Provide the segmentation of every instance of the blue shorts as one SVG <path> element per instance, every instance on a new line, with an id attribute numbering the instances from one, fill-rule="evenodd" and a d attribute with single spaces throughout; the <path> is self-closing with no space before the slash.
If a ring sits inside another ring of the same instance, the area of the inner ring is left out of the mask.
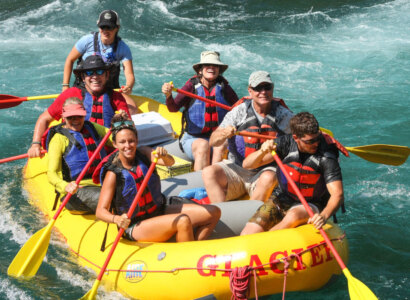
<path id="1" fill-rule="evenodd" d="M 192 160 L 194 160 L 194 159 L 192 151 L 192 144 L 195 140 L 199 138 L 191 135 L 189 133 L 185 132 L 182 137 L 181 140 L 181 144 L 186 155 Z M 200 137 L 205 140 L 209 141 L 209 138 L 204 137 Z"/>

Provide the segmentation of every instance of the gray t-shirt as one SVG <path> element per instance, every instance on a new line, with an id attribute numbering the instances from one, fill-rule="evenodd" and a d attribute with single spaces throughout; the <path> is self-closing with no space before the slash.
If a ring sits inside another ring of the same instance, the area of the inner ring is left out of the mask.
<path id="1" fill-rule="evenodd" d="M 225 128 L 231 126 L 235 127 L 236 129 L 240 127 L 245 121 L 247 116 L 247 106 L 245 102 L 244 102 L 234 108 L 226 114 L 222 122 L 218 127 Z M 277 125 L 280 130 L 287 134 L 291 133 L 289 125 L 290 119 L 295 115 L 290 110 L 282 106 L 283 105 L 278 105 L 275 112 L 275 116 L 271 116 L 274 118 Z M 230 152 L 228 155 L 228 159 L 235 162 L 235 158 Z M 255 112 L 258 119 L 261 123 L 260 117 L 264 119 Z"/>

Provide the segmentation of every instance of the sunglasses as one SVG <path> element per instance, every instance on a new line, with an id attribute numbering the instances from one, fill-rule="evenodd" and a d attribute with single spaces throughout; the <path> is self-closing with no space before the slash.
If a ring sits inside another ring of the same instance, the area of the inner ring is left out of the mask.
<path id="1" fill-rule="evenodd" d="M 201 66 L 206 67 L 220 67 L 218 65 L 212 64 L 204 64 Z"/>
<path id="2" fill-rule="evenodd" d="M 101 25 L 100 29 L 105 30 L 106 30 L 110 31 L 115 29 L 116 27 L 102 26 Z"/>
<path id="3" fill-rule="evenodd" d="M 123 129 L 121 128 L 127 127 L 131 127 L 135 129 L 135 125 L 133 121 L 129 120 L 124 120 L 126 121 L 121 121 L 113 123 L 112 128 L 114 130 Z"/>
<path id="4" fill-rule="evenodd" d="M 322 135 L 320 131 L 319 133 L 320 134 L 316 137 L 312 139 L 308 140 L 304 140 L 300 139 L 300 141 L 304 142 L 303 143 L 311 145 L 311 144 L 315 144 L 315 143 L 320 141 Z"/>
<path id="5" fill-rule="evenodd" d="M 260 92 L 264 90 L 265 91 L 269 91 L 273 89 L 273 84 L 262 84 L 255 87 L 252 87 L 253 90 L 257 92 Z"/>
<path id="6" fill-rule="evenodd" d="M 100 70 L 89 70 L 85 71 L 86 76 L 98 75 L 100 76 L 104 74 L 105 72 L 105 70 L 104 70 L 98 69 Z"/>

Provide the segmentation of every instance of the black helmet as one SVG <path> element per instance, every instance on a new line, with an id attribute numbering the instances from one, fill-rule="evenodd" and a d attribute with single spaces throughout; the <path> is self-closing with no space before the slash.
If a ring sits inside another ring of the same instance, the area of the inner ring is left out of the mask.
<path id="1" fill-rule="evenodd" d="M 84 71 L 91 70 L 96 70 L 100 69 L 104 70 L 108 70 L 111 68 L 111 64 L 105 63 L 101 57 L 100 55 L 91 55 L 86 58 L 86 59 L 81 61 L 73 71 L 75 75 L 76 76 L 80 76 Z"/>

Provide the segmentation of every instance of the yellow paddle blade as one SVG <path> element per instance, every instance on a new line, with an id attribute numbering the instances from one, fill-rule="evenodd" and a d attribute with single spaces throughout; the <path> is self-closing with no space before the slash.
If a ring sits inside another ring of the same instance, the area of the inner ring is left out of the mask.
<path id="1" fill-rule="evenodd" d="M 331 130 L 321 127 L 320 126 L 320 130 L 325 133 L 331 136 L 332 137 L 334 137 L 333 132 Z"/>
<path id="2" fill-rule="evenodd" d="M 348 281 L 348 287 L 350 298 L 350 299 L 355 300 L 376 300 L 378 299 L 372 291 L 364 284 L 359 280 L 352 276 L 350 272 L 346 267 L 343 271 L 343 272 L 346 277 Z"/>
<path id="3" fill-rule="evenodd" d="M 92 289 L 87 292 L 82 298 L 79 299 L 83 300 L 94 300 L 96 297 L 99 285 L 100 285 L 100 280 L 96 279 L 96 280 L 93 285 Z"/>
<path id="4" fill-rule="evenodd" d="M 8 275 L 14 277 L 19 277 L 24 276 L 25 279 L 28 279 L 34 276 L 39 268 L 48 249 L 52 226 L 53 226 L 55 221 L 53 218 L 48 225 L 34 234 L 24 245 L 13 260 L 8 269 Z"/>
<path id="5" fill-rule="evenodd" d="M 397 166 L 403 164 L 407 159 L 410 153 L 410 148 L 405 146 L 388 145 L 378 144 L 370 145 L 354 147 L 345 147 L 348 151 L 362 158 L 371 162 L 389 165 Z"/>

